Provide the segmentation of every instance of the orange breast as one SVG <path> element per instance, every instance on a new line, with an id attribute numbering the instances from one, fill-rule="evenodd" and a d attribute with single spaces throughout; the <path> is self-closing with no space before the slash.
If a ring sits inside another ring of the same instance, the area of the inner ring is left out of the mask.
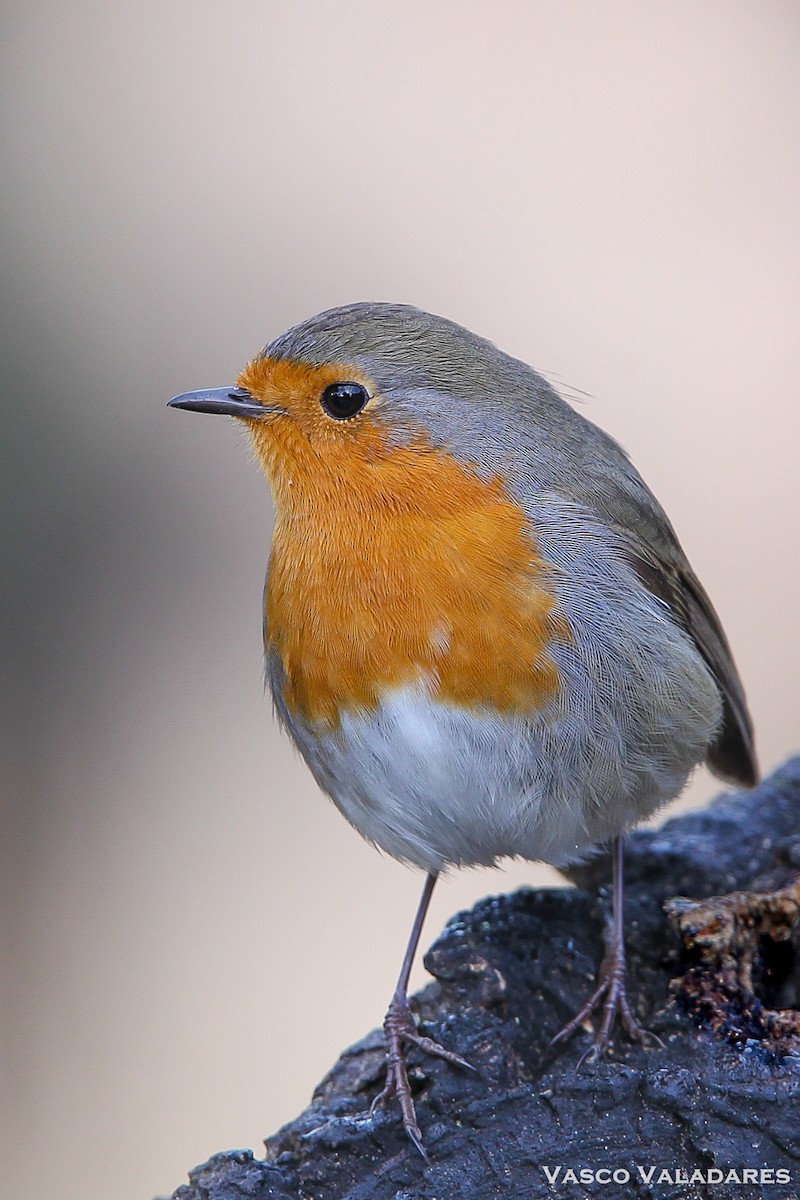
<path id="1" fill-rule="evenodd" d="M 501 480 L 484 481 L 453 458 L 421 442 L 413 446 L 389 447 L 377 422 L 368 422 L 346 442 L 313 443 L 289 416 L 249 424 L 257 453 L 272 483 L 277 512 L 266 597 L 268 646 L 279 653 L 286 676 L 285 700 L 289 708 L 308 719 L 335 727 L 343 710 L 374 710 L 384 690 L 421 681 L 433 695 L 458 706 L 522 713 L 538 709 L 559 691 L 558 670 L 547 649 L 554 639 L 570 636 L 546 583 L 545 569 L 520 508 L 510 499 Z"/>

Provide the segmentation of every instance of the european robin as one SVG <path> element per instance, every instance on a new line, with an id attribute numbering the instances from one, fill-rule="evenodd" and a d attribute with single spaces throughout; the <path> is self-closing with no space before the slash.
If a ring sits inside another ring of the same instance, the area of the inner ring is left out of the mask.
<path id="1" fill-rule="evenodd" d="M 723 778 L 751 785 L 757 780 L 752 728 L 741 683 L 721 624 L 662 509 L 618 444 L 567 404 L 540 374 L 457 324 L 404 305 L 362 303 L 327 311 L 293 328 L 268 345 L 239 375 L 236 386 L 186 393 L 169 401 L 175 407 L 234 416 L 245 423 L 275 499 L 276 519 L 266 586 L 264 634 L 267 672 L 277 714 L 321 787 L 367 840 L 427 875 L 400 976 L 384 1022 L 388 1076 L 379 1100 L 397 1096 L 408 1135 L 424 1154 L 407 1075 L 405 1049 L 409 1043 L 464 1067 L 465 1061 L 417 1031 L 406 996 L 411 965 L 437 875 L 448 866 L 492 865 L 509 855 L 564 866 L 598 844 L 613 841 L 613 903 L 608 950 L 594 994 L 555 1040 L 565 1039 L 599 1008 L 593 1055 L 607 1049 L 615 1018 L 634 1039 L 645 1035 L 627 999 L 622 917 L 622 832 L 679 794 L 695 766 L 704 762 Z"/>

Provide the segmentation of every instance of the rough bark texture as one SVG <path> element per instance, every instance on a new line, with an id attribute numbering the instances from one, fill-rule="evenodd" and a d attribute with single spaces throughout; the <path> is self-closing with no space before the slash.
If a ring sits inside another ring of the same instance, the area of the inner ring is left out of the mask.
<path id="1" fill-rule="evenodd" d="M 659 830 L 632 833 L 626 855 L 626 924 L 632 994 L 641 1020 L 663 1041 L 662 1049 L 630 1044 L 619 1031 L 607 1060 L 575 1070 L 590 1038 L 580 1031 L 557 1056 L 548 1056 L 548 1042 L 591 990 L 602 951 L 609 862 L 601 855 L 571 873 L 575 889 L 524 891 L 487 899 L 453 918 L 424 959 L 435 980 L 416 999 L 423 1030 L 477 1066 L 476 1075 L 411 1051 L 417 1110 L 430 1160 L 424 1161 L 405 1136 L 394 1104 L 370 1117 L 366 1111 L 383 1081 L 382 1038 L 377 1031 L 346 1051 L 318 1088 L 309 1108 L 268 1140 L 263 1161 L 246 1150 L 219 1154 L 193 1172 L 173 1200 L 340 1200 L 422 1200 L 561 1197 L 786 1198 L 800 1196 L 800 896 L 792 884 L 800 868 L 800 757 L 787 764 L 754 792 L 724 795 L 708 809 L 672 820 Z M 789 1182 L 752 1181 L 744 1170 L 786 1172 Z M 566 1169 L 594 1171 L 595 1181 L 569 1182 Z M 603 1168 L 632 1173 L 608 1184 L 595 1178 Z M 722 897 L 747 892 L 695 907 L 674 898 Z M 560 1167 L 560 1180 L 551 1184 L 544 1169 Z M 647 1185 L 637 1168 L 657 1168 Z"/>

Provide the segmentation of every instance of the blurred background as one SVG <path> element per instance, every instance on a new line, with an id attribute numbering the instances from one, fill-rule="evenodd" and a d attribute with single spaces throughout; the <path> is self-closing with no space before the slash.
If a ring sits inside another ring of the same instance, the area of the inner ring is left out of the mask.
<path id="1" fill-rule="evenodd" d="M 764 770 L 798 747 L 798 375 L 800 10 L 792 0 L 503 2 L 307 3 L 275 0 L 10 3 L 3 14 L 4 418 L 0 451 L 4 492 L 3 865 L 4 1190 L 17 1200 L 58 1193 L 64 1200 L 146 1200 L 180 1185 L 188 1168 L 221 1148 L 252 1146 L 298 1112 L 340 1049 L 380 1022 L 395 979 L 422 878 L 368 848 L 319 793 L 273 722 L 262 679 L 259 602 L 272 522 L 269 493 L 235 424 L 166 410 L 174 392 L 227 383 L 266 340 L 320 309 L 361 298 L 411 302 L 464 323 L 545 372 L 624 445 L 667 509 L 727 628 L 752 702 Z M 440 887 L 426 933 L 428 943 L 451 913 L 482 895 L 556 875 L 518 863 L 505 872 L 465 872 Z M 701 773 L 683 803 L 704 803 L 719 787 Z"/>

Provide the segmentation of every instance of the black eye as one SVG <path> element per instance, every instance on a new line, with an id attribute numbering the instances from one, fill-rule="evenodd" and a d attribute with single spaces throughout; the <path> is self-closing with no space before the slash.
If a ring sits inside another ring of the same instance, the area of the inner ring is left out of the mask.
<path id="1" fill-rule="evenodd" d="M 367 391 L 362 385 L 355 382 L 338 382 L 329 386 L 324 390 L 321 400 L 323 407 L 329 415 L 338 420 L 345 420 L 351 418 L 363 409 L 369 399 L 369 395 Z"/>

